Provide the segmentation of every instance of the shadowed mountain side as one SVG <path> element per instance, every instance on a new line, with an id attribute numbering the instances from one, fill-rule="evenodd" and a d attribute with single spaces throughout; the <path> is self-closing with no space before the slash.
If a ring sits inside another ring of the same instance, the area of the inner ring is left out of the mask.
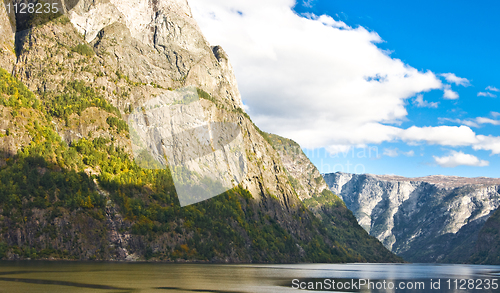
<path id="1" fill-rule="evenodd" d="M 488 219 L 484 225 L 479 232 L 475 246 L 473 250 L 473 254 L 468 262 L 474 263 L 481 264 L 491 264 L 500 265 L 500 209 L 497 209 Z M 470 247 L 463 247 L 468 249 Z"/>
<path id="2" fill-rule="evenodd" d="M 307 207 L 319 218 L 320 218 L 327 229 L 325 233 L 329 233 L 338 244 L 348 249 L 349 253 L 356 253 L 363 257 L 377 261 L 381 261 L 385 259 L 393 261 L 402 261 L 402 259 L 394 256 L 374 237 L 370 236 L 357 222 L 351 211 L 347 209 L 343 201 L 329 190 L 328 186 L 317 169 L 306 156 L 298 144 L 292 140 L 271 134 L 265 134 L 280 156 L 283 162 L 290 180 L 296 192 Z"/>
<path id="3" fill-rule="evenodd" d="M 4 158 L 4 166 L 0 171 L 0 204 L 2 235 L 0 242 L 0 258 L 14 259 L 39 258 L 98 260 L 121 260 L 152 259 L 167 261 L 188 260 L 223 262 L 341 262 L 375 260 L 351 253 L 341 245 L 336 245 L 335 239 L 324 233 L 325 228 L 298 200 L 294 209 L 286 212 L 277 197 L 264 195 L 258 200 L 247 191 L 240 187 L 198 204 L 180 208 L 169 169 L 152 170 L 139 168 L 130 158 L 123 147 L 115 146 L 114 140 L 103 137 L 75 140 L 69 145 L 58 135 L 51 120 L 56 118 L 43 107 L 41 101 L 1 68 L 0 83 L 3 97 L 1 101 L 10 112 L 22 113 L 29 109 L 39 116 L 25 116 L 27 130 L 31 141 L 11 157 Z M 9 130 L 0 140 L 19 134 Z M 113 125 L 108 130 L 118 132 Z"/>

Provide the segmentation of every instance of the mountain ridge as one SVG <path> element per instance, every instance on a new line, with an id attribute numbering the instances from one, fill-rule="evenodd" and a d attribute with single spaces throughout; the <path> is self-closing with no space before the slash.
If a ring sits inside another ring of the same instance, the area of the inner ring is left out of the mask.
<path id="1" fill-rule="evenodd" d="M 390 181 L 419 181 L 436 184 L 445 187 L 456 187 L 468 185 L 500 185 L 500 178 L 480 177 L 463 177 L 459 176 L 439 175 L 432 175 L 420 177 L 407 177 L 395 175 L 387 175 L 365 174 L 381 180 Z"/>
<path id="2" fill-rule="evenodd" d="M 409 261 L 417 262 L 478 263 L 485 260 L 473 256 L 479 250 L 482 234 L 481 230 L 500 206 L 500 189 L 499 180 L 494 178 L 466 178 L 451 176 L 430 176 L 418 178 L 406 178 L 398 176 L 388 175 L 352 174 L 338 172 L 323 175 L 331 190 L 342 197 L 348 208 L 353 211 L 361 226 L 373 236 L 377 237 L 386 247 Z M 491 227 L 496 225 L 490 221 Z"/>

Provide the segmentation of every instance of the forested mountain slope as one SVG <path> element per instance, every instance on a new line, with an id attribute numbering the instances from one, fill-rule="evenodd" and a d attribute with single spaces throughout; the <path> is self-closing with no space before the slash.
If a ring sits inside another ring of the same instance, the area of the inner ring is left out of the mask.
<path id="1" fill-rule="evenodd" d="M 344 227 L 359 227 L 340 202 L 338 215 L 343 221 L 334 234 L 329 223 L 319 220 L 298 197 L 279 155 L 269 142 L 267 136 L 257 128 L 243 110 L 240 96 L 228 57 L 220 47 L 210 47 L 193 19 L 186 0 L 139 1 L 133 8 L 128 1 L 98 1 L 82 0 L 67 14 L 37 23 L 24 31 L 15 28 L 2 36 L 0 80 L 0 213 L 0 259 L 40 259 L 203 261 L 224 262 L 305 262 L 399 261 L 382 247 L 371 251 L 358 251 L 344 236 Z M 188 86 L 195 87 L 208 120 L 236 123 L 241 129 L 243 154 L 247 157 L 246 176 L 234 188 L 214 198 L 185 207 L 180 206 L 169 169 L 141 168 L 134 160 L 128 118 L 132 111 L 151 99 Z M 1 8 L 0 27 L 4 33 L 17 24 Z"/>

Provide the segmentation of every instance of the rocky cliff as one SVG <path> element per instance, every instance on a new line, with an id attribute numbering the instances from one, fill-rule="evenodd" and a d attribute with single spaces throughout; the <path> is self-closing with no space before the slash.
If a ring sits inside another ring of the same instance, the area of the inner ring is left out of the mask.
<path id="1" fill-rule="evenodd" d="M 3 6 L 0 9 L 0 67 L 7 69 L 10 72 L 12 69 L 15 59 L 14 45 L 15 41 L 15 29 L 13 29 L 14 21 L 14 16 L 12 12 L 9 13 Z"/>
<path id="2" fill-rule="evenodd" d="M 500 205 L 500 179 L 482 178 L 465 178 L 449 176 L 433 176 L 417 178 L 406 178 L 398 176 L 359 175 L 338 172 L 324 175 L 325 180 L 332 191 L 342 197 L 348 208 L 353 211 L 361 226 L 373 236 L 377 237 L 387 248 L 409 261 L 418 262 L 474 262 L 471 258 L 480 243 L 477 236 L 485 223 Z"/>
<path id="3" fill-rule="evenodd" d="M 312 211 L 322 222 L 327 227 L 327 231 L 340 243 L 346 243 L 345 247 L 352 253 L 370 254 L 374 259 L 382 261 L 384 259 L 391 259 L 388 250 L 384 249 L 382 244 L 374 237 L 368 235 L 366 231 L 362 229 L 357 222 L 353 214 L 339 197 L 330 191 L 327 184 L 317 169 L 306 156 L 299 145 L 292 140 L 272 134 L 265 134 L 265 136 L 281 157 L 286 172 L 295 191 L 308 209 Z M 397 261 L 403 261 L 401 258 Z"/>
<path id="4" fill-rule="evenodd" d="M 149 259 L 166 261 L 275 262 L 319 261 L 324 262 L 367 261 L 399 261 L 381 246 L 370 252 L 360 251 L 345 238 L 343 227 L 353 226 L 356 233 L 362 231 L 344 207 L 336 214 L 343 223 L 332 233 L 330 224 L 319 220 L 302 202 L 290 181 L 306 183 L 299 173 L 288 174 L 280 156 L 243 110 L 240 96 L 228 57 L 222 48 L 208 44 L 193 18 L 186 0 L 92 0 L 76 1 L 61 15 L 23 24 L 27 29 L 12 31 L 12 17 L 0 16 L 2 31 L 11 26 L 11 31 L 1 41 L 3 45 L 0 76 L 0 147 L 2 154 L 0 177 L 0 256 L 11 259 L 30 258 L 128 260 Z M 243 154 L 246 159 L 244 176 L 234 176 L 233 188 L 214 198 L 185 207 L 180 206 L 169 165 L 162 169 L 149 168 L 137 163 L 131 141 L 135 134 L 126 122 L 149 102 L 185 88 L 194 88 L 198 94 L 200 110 L 208 122 L 234 123 L 241 131 L 238 155 Z M 302 198 L 309 198 L 310 189 L 297 189 Z M 361 233 L 361 240 L 369 237 Z"/>

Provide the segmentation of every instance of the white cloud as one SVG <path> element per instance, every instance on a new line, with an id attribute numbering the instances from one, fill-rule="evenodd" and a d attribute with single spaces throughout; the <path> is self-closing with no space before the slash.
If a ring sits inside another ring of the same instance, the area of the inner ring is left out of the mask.
<path id="1" fill-rule="evenodd" d="M 500 125 L 500 120 L 497 120 L 485 117 L 476 117 L 478 118 L 464 120 L 458 119 L 443 118 L 439 118 L 440 123 L 446 122 L 450 122 L 458 124 L 466 125 L 470 127 L 474 127 L 477 128 L 482 126 L 480 125 L 487 124 L 496 125 L 496 126 Z M 493 114 L 497 112 L 493 112 L 491 113 L 493 117 L 498 117 Z"/>
<path id="2" fill-rule="evenodd" d="M 490 115 L 495 118 L 499 117 L 500 115 L 500 113 L 499 112 L 495 112 L 493 111 L 489 113 L 491 114 Z"/>
<path id="3" fill-rule="evenodd" d="M 314 14 L 310 13 L 306 13 L 302 15 L 310 20 L 317 21 L 318 21 L 327 26 L 332 26 L 330 27 L 336 28 L 349 29 L 349 25 L 348 27 L 343 21 L 337 21 L 332 18 L 332 17 L 325 15 L 317 16 Z"/>
<path id="4" fill-rule="evenodd" d="M 411 150 L 407 152 L 400 151 L 398 148 L 384 148 L 383 153 L 384 156 L 394 157 L 398 157 L 399 155 L 403 155 L 409 157 L 413 157 L 415 154 L 416 153 L 412 150 Z"/>
<path id="5" fill-rule="evenodd" d="M 462 124 L 467 126 L 477 128 L 481 126 L 477 123 L 477 122 L 469 120 L 462 120 L 456 119 L 461 122 L 458 123 L 461 124 Z"/>
<path id="6" fill-rule="evenodd" d="M 331 145 L 327 147 L 326 150 L 330 155 L 335 155 L 341 153 L 347 154 L 352 148 L 352 146 L 348 145 Z"/>
<path id="7" fill-rule="evenodd" d="M 384 156 L 395 157 L 399 156 L 399 152 L 398 148 L 393 148 L 395 149 L 389 148 L 384 148 L 383 156 L 384 154 Z"/>
<path id="8" fill-rule="evenodd" d="M 500 92 L 500 89 L 497 88 L 492 86 L 490 86 L 486 87 L 486 90 L 489 91 Z"/>
<path id="9" fill-rule="evenodd" d="M 458 93 L 452 90 L 450 85 L 445 85 L 444 88 L 444 93 L 443 98 L 453 100 L 458 99 L 459 97 Z"/>
<path id="10" fill-rule="evenodd" d="M 488 92 L 478 92 L 477 96 L 481 96 L 488 97 L 496 98 L 497 96 L 495 94 Z"/>
<path id="11" fill-rule="evenodd" d="M 468 79 L 464 78 L 458 77 L 453 73 L 445 73 L 440 75 L 446 79 L 447 82 L 456 84 L 457 85 L 466 86 L 464 87 L 470 86 L 470 82 Z"/>
<path id="12" fill-rule="evenodd" d="M 250 110 L 249 106 L 244 103 L 243 104 L 243 108 L 245 112 L 249 112 Z"/>
<path id="13" fill-rule="evenodd" d="M 476 120 L 477 123 L 480 124 L 485 124 L 500 125 L 500 120 L 496 120 L 484 117 L 477 117 Z"/>
<path id="14" fill-rule="evenodd" d="M 258 0 L 254 1 L 234 0 L 189 0 L 194 15 L 211 45 L 222 45 L 232 61 L 244 101 L 249 107 L 252 118 L 261 129 L 292 138 L 306 148 L 377 143 L 395 139 L 400 129 L 391 125 L 405 120 L 407 115 L 407 100 L 419 93 L 444 87 L 441 81 L 432 71 L 421 72 L 398 59 L 391 58 L 387 53 L 376 46 L 382 39 L 377 33 L 361 27 L 353 28 L 329 16 L 297 15 L 292 9 L 296 2 L 291 0 Z"/>
<path id="15" fill-rule="evenodd" d="M 407 152 L 403 152 L 403 155 L 410 157 L 413 157 L 415 154 L 416 153 L 412 150 L 411 150 Z"/>
<path id="16" fill-rule="evenodd" d="M 479 142 L 479 143 L 473 145 L 473 149 L 476 150 L 484 150 L 491 151 L 492 154 L 500 154 L 500 137 L 486 136 L 482 135 L 478 135 L 477 138 Z"/>
<path id="17" fill-rule="evenodd" d="M 476 135 L 468 126 L 448 126 L 426 127 L 419 127 L 413 126 L 401 132 L 400 136 L 403 141 L 411 143 L 414 142 L 424 142 L 428 144 L 450 146 L 467 146 L 472 145 L 478 142 Z"/>
<path id="18" fill-rule="evenodd" d="M 419 93 L 413 102 L 417 107 L 438 108 L 439 103 L 437 102 L 428 102 L 424 100 L 423 99 L 423 95 Z"/>
<path id="19" fill-rule="evenodd" d="M 304 7 L 309 7 L 310 9 L 313 5 L 313 2 L 316 0 L 304 0 L 302 4 Z"/>
<path id="20" fill-rule="evenodd" d="M 439 122 L 442 124 L 446 122 L 451 122 L 451 123 L 464 125 L 475 128 L 480 127 L 476 122 L 469 120 L 454 119 L 448 118 L 440 118 L 442 117 L 438 118 Z"/>
<path id="21" fill-rule="evenodd" d="M 307 149 L 324 147 L 332 154 L 349 151 L 354 146 L 401 141 L 411 144 L 424 143 L 456 147 L 467 146 L 500 154 L 500 138 L 476 135 L 468 126 L 411 127 L 404 129 L 397 126 L 408 116 L 406 108 L 409 99 L 416 96 L 415 104 L 436 107 L 420 98 L 416 95 L 435 89 L 443 89 L 445 99 L 459 99 L 458 94 L 452 90 L 450 84 L 444 85 L 432 71 L 421 72 L 400 60 L 390 57 L 389 53 L 378 48 L 376 44 L 384 41 L 377 33 L 361 27 L 353 28 L 327 15 L 318 16 L 311 14 L 300 16 L 293 11 L 296 0 L 257 0 L 253 1 L 237 0 L 189 0 L 196 20 L 212 45 L 222 45 L 233 63 L 243 99 L 252 118 L 261 129 L 293 139 Z M 449 73 L 442 75 L 447 82 L 465 86 L 470 84 L 468 80 Z"/>
<path id="22" fill-rule="evenodd" d="M 434 160 L 439 166 L 448 168 L 452 168 L 463 165 L 466 166 L 477 166 L 481 167 L 488 166 L 489 162 L 484 160 L 480 160 L 475 156 L 461 152 L 452 151 L 450 155 L 442 157 L 433 156 Z"/>

